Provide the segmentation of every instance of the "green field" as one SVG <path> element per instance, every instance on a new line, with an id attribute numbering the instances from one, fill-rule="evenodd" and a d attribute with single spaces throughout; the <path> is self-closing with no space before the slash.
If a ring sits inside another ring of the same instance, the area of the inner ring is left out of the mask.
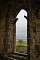
<path id="1" fill-rule="evenodd" d="M 17 40 L 16 43 L 16 52 L 25 53 L 27 53 L 27 40 Z"/>

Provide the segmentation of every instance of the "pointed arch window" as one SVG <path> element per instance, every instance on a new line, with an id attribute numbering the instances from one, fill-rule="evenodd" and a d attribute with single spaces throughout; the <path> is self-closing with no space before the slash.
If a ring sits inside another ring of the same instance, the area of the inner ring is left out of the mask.
<path id="1" fill-rule="evenodd" d="M 27 53 L 27 19 L 25 17 L 27 17 L 27 13 L 26 10 L 23 9 L 18 14 L 16 18 L 18 18 L 18 21 L 16 22 L 16 52 L 20 52 L 20 53 Z M 24 16 L 26 16 L 24 17 Z"/>

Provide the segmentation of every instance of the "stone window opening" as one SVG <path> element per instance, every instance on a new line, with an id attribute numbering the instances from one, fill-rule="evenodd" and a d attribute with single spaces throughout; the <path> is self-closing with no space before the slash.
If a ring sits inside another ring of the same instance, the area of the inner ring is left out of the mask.
<path id="1" fill-rule="evenodd" d="M 26 10 L 22 9 L 21 9 L 17 16 L 15 17 L 19 19 L 17 21 L 16 24 L 16 52 L 23 53 L 27 53 L 27 14 Z"/>

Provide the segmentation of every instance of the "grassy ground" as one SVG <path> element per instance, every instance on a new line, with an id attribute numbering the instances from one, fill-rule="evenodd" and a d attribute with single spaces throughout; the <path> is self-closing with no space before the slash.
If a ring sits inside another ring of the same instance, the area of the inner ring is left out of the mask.
<path id="1" fill-rule="evenodd" d="M 16 43 L 16 51 L 22 53 L 27 53 L 27 40 L 17 40 Z"/>

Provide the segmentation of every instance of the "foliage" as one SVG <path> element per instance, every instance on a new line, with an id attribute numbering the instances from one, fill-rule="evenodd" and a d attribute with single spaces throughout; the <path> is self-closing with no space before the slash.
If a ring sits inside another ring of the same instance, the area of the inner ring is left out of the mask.
<path id="1" fill-rule="evenodd" d="M 16 43 L 16 51 L 22 53 L 27 53 L 27 41 L 23 40 L 18 40 Z"/>

